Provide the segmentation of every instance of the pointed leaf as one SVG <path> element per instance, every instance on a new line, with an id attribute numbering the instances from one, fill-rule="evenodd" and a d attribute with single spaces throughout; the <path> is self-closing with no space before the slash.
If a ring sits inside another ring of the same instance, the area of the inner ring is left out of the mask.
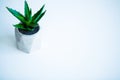
<path id="1" fill-rule="evenodd" d="M 23 15 L 17 11 L 10 8 L 6 7 L 11 14 L 13 15 L 19 20 L 23 23 L 26 23 L 25 19 Z"/>
<path id="2" fill-rule="evenodd" d="M 25 26 L 22 24 L 17 24 L 13 26 L 17 28 L 23 29 L 27 29 L 23 27 Z"/>
<path id="3" fill-rule="evenodd" d="M 29 16 L 32 17 L 32 9 L 30 9 L 29 12 Z"/>
<path id="4" fill-rule="evenodd" d="M 38 16 L 34 21 L 34 23 L 36 23 L 43 17 L 46 12 L 46 9 L 42 14 L 38 15 Z"/>
<path id="5" fill-rule="evenodd" d="M 37 20 L 35 20 L 38 16 L 39 15 L 41 14 L 45 6 L 44 4 L 41 9 L 40 7 L 40 10 L 35 13 L 32 18 L 32 21 L 35 22 Z"/>
<path id="6" fill-rule="evenodd" d="M 24 25 L 20 23 L 20 24 L 13 25 L 14 27 L 25 30 L 30 31 L 33 29 L 30 27 L 25 27 L 25 25 Z"/>
<path id="7" fill-rule="evenodd" d="M 29 20 L 30 14 L 32 13 L 30 13 L 28 4 L 26 0 L 25 1 L 24 8 L 25 12 L 24 10 L 25 17 L 28 21 Z"/>
<path id="8" fill-rule="evenodd" d="M 29 19 L 27 20 L 31 21 L 32 19 L 32 10 L 30 8 L 29 13 Z"/>

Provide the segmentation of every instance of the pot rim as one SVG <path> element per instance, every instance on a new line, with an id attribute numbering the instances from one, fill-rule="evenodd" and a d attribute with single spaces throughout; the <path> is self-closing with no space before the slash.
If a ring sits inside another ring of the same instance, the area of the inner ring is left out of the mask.
<path id="1" fill-rule="evenodd" d="M 18 32 L 22 35 L 29 36 L 31 36 L 37 34 L 40 30 L 40 26 L 38 24 L 38 30 L 36 32 L 28 34 L 25 34 L 20 31 L 19 28 L 15 28 L 17 31 Z"/>

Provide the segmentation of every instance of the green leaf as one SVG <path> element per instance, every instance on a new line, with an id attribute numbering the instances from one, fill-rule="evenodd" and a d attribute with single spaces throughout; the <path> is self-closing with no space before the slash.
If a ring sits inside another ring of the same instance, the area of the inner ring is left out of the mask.
<path id="1" fill-rule="evenodd" d="M 32 9 L 29 9 L 29 15 L 31 19 L 32 17 Z"/>
<path id="2" fill-rule="evenodd" d="M 29 14 L 29 7 L 27 1 L 25 0 L 24 8 L 25 12 L 24 10 L 25 17 L 28 21 L 30 15 Z"/>
<path id="3" fill-rule="evenodd" d="M 35 22 L 36 22 L 37 17 L 41 14 L 45 6 L 44 4 L 40 9 L 40 10 L 35 13 L 32 18 L 32 21 Z"/>
<path id="4" fill-rule="evenodd" d="M 21 23 L 18 24 L 12 26 L 14 26 L 14 27 L 25 30 L 31 31 L 33 29 L 30 27 L 24 27 L 26 26 Z"/>
<path id="5" fill-rule="evenodd" d="M 12 26 L 14 26 L 14 27 L 22 29 L 27 29 L 23 27 L 25 26 L 24 25 L 20 23 Z"/>
<path id="6" fill-rule="evenodd" d="M 31 22 L 29 25 L 30 26 L 33 28 L 38 26 L 38 24 L 36 23 Z"/>
<path id="7" fill-rule="evenodd" d="M 23 15 L 17 11 L 10 8 L 6 7 L 11 14 L 13 15 L 19 20 L 23 23 L 26 23 L 26 21 Z"/>
<path id="8" fill-rule="evenodd" d="M 30 21 L 28 20 L 30 20 L 32 16 L 32 12 L 28 5 L 27 1 L 25 0 L 24 10 L 26 10 L 24 12 L 26 20 Z"/>
<path id="9" fill-rule="evenodd" d="M 32 10 L 30 8 L 29 12 L 29 16 L 28 21 L 30 23 L 32 20 Z"/>
<path id="10" fill-rule="evenodd" d="M 46 10 L 41 14 L 39 14 L 37 18 L 36 18 L 34 22 L 36 23 L 43 17 L 46 12 Z"/>

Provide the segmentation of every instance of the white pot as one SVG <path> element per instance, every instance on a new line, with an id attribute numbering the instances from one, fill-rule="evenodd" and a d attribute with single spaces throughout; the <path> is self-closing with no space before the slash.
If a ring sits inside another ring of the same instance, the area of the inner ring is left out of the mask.
<path id="1" fill-rule="evenodd" d="M 17 48 L 22 51 L 27 53 L 31 53 L 30 52 L 32 48 L 33 42 L 36 37 L 37 33 L 38 35 L 39 30 L 33 34 L 29 35 L 24 34 L 19 31 L 18 28 L 15 28 L 15 31 L 16 43 Z"/>

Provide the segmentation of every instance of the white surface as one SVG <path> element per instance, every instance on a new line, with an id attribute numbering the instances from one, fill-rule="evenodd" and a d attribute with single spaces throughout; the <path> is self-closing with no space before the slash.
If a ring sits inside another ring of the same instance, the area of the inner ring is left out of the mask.
<path id="1" fill-rule="evenodd" d="M 16 49 L 15 42 L 14 31 L 13 24 L 19 21 L 11 15 L 5 8 L 7 6 L 11 7 L 20 11 L 23 12 L 23 0 L 0 0 L 0 26 L 1 24 L 0 33 L 0 80 L 120 80 L 120 5 L 120 0 L 47 0 L 43 1 L 37 0 L 28 0 L 31 8 L 36 12 L 45 2 L 46 6 L 47 12 L 43 19 L 40 21 L 41 29 L 41 47 L 39 51 L 33 52 L 29 54 L 24 53 Z"/>

